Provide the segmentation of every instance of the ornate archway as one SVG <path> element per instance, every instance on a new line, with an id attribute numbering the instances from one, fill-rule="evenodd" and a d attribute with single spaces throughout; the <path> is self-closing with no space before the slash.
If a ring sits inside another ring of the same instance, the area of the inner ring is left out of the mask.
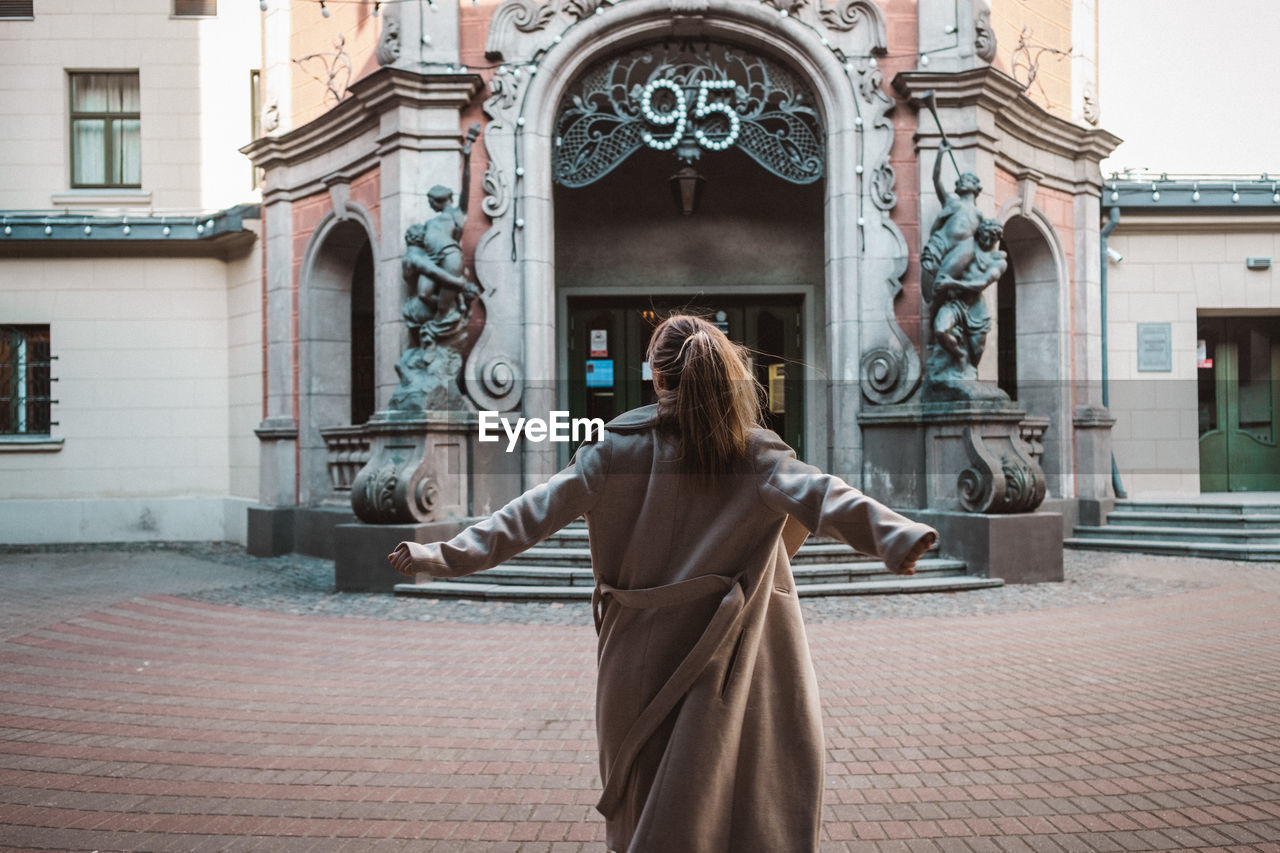
<path id="1" fill-rule="evenodd" d="M 894 131 L 886 116 L 893 102 L 884 92 L 876 57 L 887 49 L 884 17 L 869 0 L 848 0 L 835 6 L 780 1 L 777 6 L 742 0 L 547 0 L 507 0 L 494 15 L 487 47 L 488 57 L 500 63 L 484 108 L 490 120 L 484 137 L 490 163 L 484 177 L 484 210 L 493 222 L 476 249 L 476 275 L 487 294 L 487 323 L 468 361 L 465 376 L 468 393 L 483 408 L 547 411 L 555 406 L 554 240 L 551 167 L 557 108 L 566 89 L 588 65 L 646 42 L 690 38 L 735 44 L 767 55 L 786 56 L 814 92 L 825 132 L 826 170 L 824 320 L 827 345 L 822 370 L 831 386 L 826 421 L 851 425 L 865 403 L 899 403 L 912 393 L 921 375 L 918 356 L 894 318 L 893 307 L 907 263 L 906 240 L 888 215 L 896 200 L 889 156 Z M 860 478 L 861 435 L 857 429 L 833 430 L 827 466 L 857 482 Z M 527 483 L 543 480 L 554 469 L 554 456 L 529 444 L 524 467 Z"/>

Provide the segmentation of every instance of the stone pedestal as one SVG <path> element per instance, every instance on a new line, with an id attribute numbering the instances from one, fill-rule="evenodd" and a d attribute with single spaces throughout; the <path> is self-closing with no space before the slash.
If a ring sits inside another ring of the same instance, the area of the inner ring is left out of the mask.
<path id="1" fill-rule="evenodd" d="M 863 484 L 868 493 L 891 506 L 978 513 L 1028 513 L 1040 505 L 1045 495 L 1045 476 L 1023 436 L 1021 426 L 1027 412 L 1008 401 L 970 401 L 877 407 L 858 415 L 864 434 Z"/>
<path id="2" fill-rule="evenodd" d="M 351 487 L 352 508 L 361 521 L 371 524 L 410 524 L 460 518 L 468 515 L 470 470 L 469 438 L 476 433 L 477 418 L 474 414 L 463 412 L 428 412 L 410 417 L 393 411 L 381 411 L 371 418 L 365 430 L 373 446 L 370 459 L 357 475 Z"/>
<path id="3" fill-rule="evenodd" d="M 941 551 L 949 557 L 963 560 L 972 572 L 1001 579 L 1010 584 L 1063 581 L 1063 523 L 1061 513 L 1043 512 L 1016 514 L 981 514 L 947 511 L 921 510 L 909 512 L 912 518 L 934 527 L 939 533 Z"/>
<path id="4" fill-rule="evenodd" d="M 858 416 L 864 433 L 863 483 L 866 493 L 939 530 L 941 552 L 966 562 L 970 571 L 1014 583 L 1062 580 L 1063 520 L 1060 512 L 1034 512 L 1045 498 L 1045 475 L 1023 435 L 1024 409 L 1003 400 L 964 400 L 954 402 L 875 407 Z"/>
<path id="5" fill-rule="evenodd" d="M 402 541 L 429 543 L 451 538 L 465 525 L 457 520 L 431 523 L 375 525 L 359 523 L 339 525 L 336 530 L 334 559 L 335 587 L 338 592 L 393 592 L 395 584 L 412 582 L 412 579 L 399 574 L 391 566 L 385 557 Z"/>

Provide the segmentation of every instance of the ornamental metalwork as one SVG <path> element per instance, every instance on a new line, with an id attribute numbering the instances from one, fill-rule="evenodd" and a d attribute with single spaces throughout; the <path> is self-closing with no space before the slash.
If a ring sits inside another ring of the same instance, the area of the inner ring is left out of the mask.
<path id="1" fill-rule="evenodd" d="M 664 43 L 640 48 L 592 66 L 568 88 L 557 115 L 553 167 L 553 180 L 566 187 L 582 187 L 602 178 L 643 147 L 672 152 L 688 163 L 703 152 L 737 147 L 770 172 L 793 183 L 808 184 L 822 177 L 825 163 L 824 132 L 814 95 L 793 72 L 776 62 L 731 45 L 711 43 L 673 45 Z"/>

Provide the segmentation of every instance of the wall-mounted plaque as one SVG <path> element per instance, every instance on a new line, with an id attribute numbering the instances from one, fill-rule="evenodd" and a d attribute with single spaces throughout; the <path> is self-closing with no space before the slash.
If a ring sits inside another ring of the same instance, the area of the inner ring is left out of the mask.
<path id="1" fill-rule="evenodd" d="M 1137 328 L 1137 371 L 1142 372 L 1172 372 L 1172 332 L 1170 323 L 1138 323 Z"/>

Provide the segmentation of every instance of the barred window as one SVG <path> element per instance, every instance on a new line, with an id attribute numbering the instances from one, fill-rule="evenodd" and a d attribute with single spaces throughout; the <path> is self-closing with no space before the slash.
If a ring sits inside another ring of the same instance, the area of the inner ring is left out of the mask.
<path id="1" fill-rule="evenodd" d="M 71 107 L 71 187 L 76 188 L 92 187 L 137 188 L 141 186 L 141 149 L 139 75 L 137 71 L 108 73 L 70 73 Z"/>
<path id="2" fill-rule="evenodd" d="M 50 419 L 53 401 L 51 397 L 52 377 L 51 364 L 55 357 L 51 353 L 49 325 L 1 325 L 0 330 L 0 435 L 48 435 L 54 422 Z"/>

